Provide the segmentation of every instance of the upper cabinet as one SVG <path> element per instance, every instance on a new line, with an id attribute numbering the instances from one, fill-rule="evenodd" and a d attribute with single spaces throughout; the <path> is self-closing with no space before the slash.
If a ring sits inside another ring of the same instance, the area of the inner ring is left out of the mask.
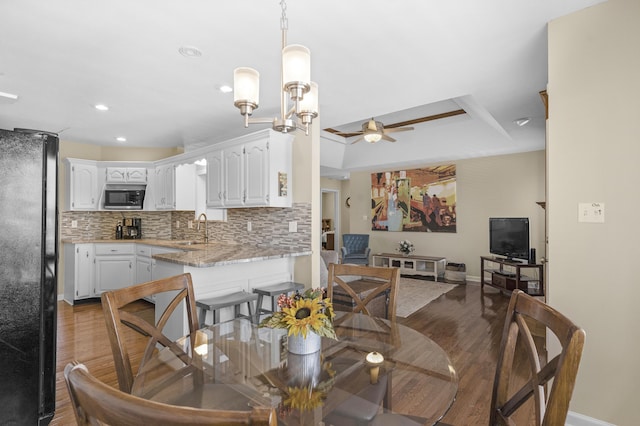
<path id="1" fill-rule="evenodd" d="M 291 190 L 292 157 L 291 146 L 293 136 L 282 134 L 270 130 L 257 133 L 221 144 L 222 147 L 211 152 L 207 156 L 207 207 L 217 208 L 252 207 L 290 207 L 292 203 Z"/>
<path id="2" fill-rule="evenodd" d="M 159 210 L 170 210 L 175 209 L 175 195 L 176 191 L 175 180 L 175 168 L 174 164 L 166 164 L 164 165 L 160 165 L 156 167 L 155 196 L 155 207 Z"/>
<path id="3" fill-rule="evenodd" d="M 207 211 L 207 216 L 217 214 L 225 210 L 212 211 L 218 209 L 253 207 L 292 207 L 292 146 L 293 136 L 268 129 L 252 134 L 153 162 L 99 161 L 67 159 L 67 198 L 64 205 L 67 210 L 102 210 L 101 201 L 105 188 L 130 184 L 143 185 L 146 191 L 145 195 L 144 210 L 186 210 Z M 206 170 L 201 164 L 201 159 L 206 159 Z"/>
<path id="4" fill-rule="evenodd" d="M 66 197 L 64 205 L 66 210 L 94 210 L 98 209 L 99 198 L 98 183 L 98 168 L 96 162 L 88 160 L 67 159 L 66 176 L 68 184 Z"/>
<path id="5" fill-rule="evenodd" d="M 106 167 L 106 183 L 129 183 L 146 184 L 148 179 L 148 169 L 143 167 Z"/>

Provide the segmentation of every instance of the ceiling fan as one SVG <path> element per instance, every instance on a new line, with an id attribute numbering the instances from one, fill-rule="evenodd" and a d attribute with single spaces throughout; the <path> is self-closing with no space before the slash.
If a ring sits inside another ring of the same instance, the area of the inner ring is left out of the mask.
<path id="1" fill-rule="evenodd" d="M 414 130 L 413 126 L 405 127 L 399 127 L 385 128 L 382 122 L 376 121 L 373 117 L 369 121 L 362 124 L 362 131 L 353 133 L 353 135 L 362 135 L 351 143 L 353 144 L 364 140 L 371 143 L 377 142 L 382 139 L 391 142 L 395 142 L 397 140 L 387 135 L 387 133 Z"/>

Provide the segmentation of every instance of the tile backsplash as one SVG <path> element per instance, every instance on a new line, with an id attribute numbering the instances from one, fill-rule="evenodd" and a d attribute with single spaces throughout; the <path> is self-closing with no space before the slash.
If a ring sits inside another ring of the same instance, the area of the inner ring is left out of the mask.
<path id="1" fill-rule="evenodd" d="M 207 221 L 209 241 L 230 242 L 263 246 L 270 246 L 306 250 L 311 250 L 311 203 L 294 203 L 293 208 L 261 208 L 227 209 L 227 221 Z M 72 239 L 115 239 L 115 229 L 118 222 L 122 222 L 124 218 L 142 218 L 142 238 L 154 239 L 201 240 L 204 236 L 204 230 L 196 230 L 195 211 L 116 212 L 102 211 L 93 212 L 87 211 L 65 211 L 60 213 L 60 238 L 65 240 Z M 297 222 L 297 232 L 289 232 L 289 222 Z M 252 231 L 247 231 L 247 222 L 251 222 Z M 193 221 L 193 228 L 188 228 L 188 221 Z M 76 221 L 77 227 L 72 227 L 72 222 Z"/>

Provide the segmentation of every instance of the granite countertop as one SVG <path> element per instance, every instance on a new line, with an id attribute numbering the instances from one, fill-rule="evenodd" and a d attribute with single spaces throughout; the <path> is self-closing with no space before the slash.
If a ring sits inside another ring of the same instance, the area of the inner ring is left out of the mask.
<path id="1" fill-rule="evenodd" d="M 158 260 L 189 266 L 202 268 L 282 258 L 311 255 L 311 250 L 295 250 L 273 247 L 265 247 L 253 245 L 216 242 L 203 243 L 198 241 L 183 240 L 139 239 L 103 240 L 63 240 L 62 243 L 132 243 L 174 248 L 181 251 L 170 253 L 157 254 L 152 257 Z"/>

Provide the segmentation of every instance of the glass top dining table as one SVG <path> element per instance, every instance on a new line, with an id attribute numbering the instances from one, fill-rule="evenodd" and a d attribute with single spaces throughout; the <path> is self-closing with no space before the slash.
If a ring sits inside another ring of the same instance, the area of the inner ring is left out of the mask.
<path id="1" fill-rule="evenodd" d="M 457 373 L 443 349 L 429 338 L 409 327 L 390 321 L 361 314 L 338 312 L 333 325 L 339 339 L 322 338 L 321 350 L 311 354 L 299 355 L 288 352 L 286 329 L 260 328 L 244 317 L 198 330 L 194 338 L 184 337 L 176 343 L 189 357 L 179 356 L 176 349 L 164 348 L 142 367 L 135 379 L 132 393 L 141 397 L 170 404 L 212 409 L 245 410 L 253 406 L 275 406 L 280 425 L 330 425 L 368 423 L 375 420 L 380 424 L 427 425 L 436 424 L 448 410 L 456 396 L 458 384 Z M 366 357 L 372 353 L 382 354 L 383 360 Z"/>

